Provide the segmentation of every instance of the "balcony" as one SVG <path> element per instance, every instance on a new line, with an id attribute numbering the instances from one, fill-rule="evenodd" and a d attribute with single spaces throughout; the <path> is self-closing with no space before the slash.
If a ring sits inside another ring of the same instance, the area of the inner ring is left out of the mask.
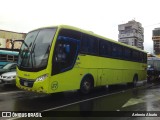
<path id="1" fill-rule="evenodd" d="M 137 37 L 138 39 L 139 35 L 136 33 L 128 33 L 124 34 L 120 34 L 118 35 L 120 39 L 121 38 L 132 37 Z"/>

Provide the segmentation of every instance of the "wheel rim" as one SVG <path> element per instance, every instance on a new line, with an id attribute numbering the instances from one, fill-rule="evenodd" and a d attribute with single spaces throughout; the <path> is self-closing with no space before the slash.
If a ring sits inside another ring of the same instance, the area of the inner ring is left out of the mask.
<path id="1" fill-rule="evenodd" d="M 87 81 L 85 81 L 83 85 L 83 87 L 85 91 L 89 91 L 91 86 L 91 84 Z"/>
<path id="2" fill-rule="evenodd" d="M 89 80 L 85 80 L 82 85 L 82 90 L 81 88 L 82 93 L 87 94 L 90 92 L 91 88 L 91 82 Z"/>

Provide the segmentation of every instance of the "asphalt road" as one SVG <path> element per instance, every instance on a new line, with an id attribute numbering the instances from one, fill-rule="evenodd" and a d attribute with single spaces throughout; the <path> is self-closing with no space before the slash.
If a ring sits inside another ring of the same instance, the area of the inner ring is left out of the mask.
<path id="1" fill-rule="evenodd" d="M 152 110 L 156 112 L 154 113 L 160 115 L 158 111 L 160 111 L 160 87 L 159 83 L 151 84 L 142 85 L 136 88 L 128 87 L 125 85 L 120 85 L 114 86 L 110 88 L 98 88 L 93 91 L 90 95 L 82 95 L 76 91 L 72 91 L 63 93 L 59 93 L 51 95 L 37 94 L 19 90 L 14 86 L 0 86 L 0 112 L 6 111 L 19 112 L 23 113 L 28 112 L 35 112 L 42 113 L 43 118 L 48 117 L 44 119 L 58 119 L 70 119 L 68 120 L 75 119 L 88 119 L 107 119 L 105 118 L 112 119 L 124 119 L 131 120 L 129 119 L 143 120 L 148 119 L 148 120 L 152 119 L 154 120 L 159 118 L 155 117 L 143 117 L 143 114 L 150 114 L 146 112 L 150 112 L 153 116 Z M 0 118 L 1 119 L 9 119 L 7 118 Z M 135 116 L 141 114 L 137 117 Z M 10 119 L 15 119 L 14 117 Z M 23 117 L 19 119 L 24 119 Z"/>

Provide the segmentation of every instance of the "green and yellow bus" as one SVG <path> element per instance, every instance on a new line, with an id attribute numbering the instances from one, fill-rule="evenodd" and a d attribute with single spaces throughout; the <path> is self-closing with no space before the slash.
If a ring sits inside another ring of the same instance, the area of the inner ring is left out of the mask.
<path id="1" fill-rule="evenodd" d="M 79 89 L 82 93 L 86 94 L 90 92 L 94 87 L 110 85 L 124 83 L 133 83 L 133 85 L 136 85 L 137 81 L 144 80 L 146 79 L 147 57 L 147 53 L 142 50 L 136 48 L 95 34 L 92 32 L 86 31 L 75 27 L 64 25 L 59 25 L 59 26 L 40 28 L 32 31 L 28 33 L 21 47 L 18 60 L 17 70 L 16 85 L 20 88 L 25 90 L 46 93 L 53 93 Z"/>

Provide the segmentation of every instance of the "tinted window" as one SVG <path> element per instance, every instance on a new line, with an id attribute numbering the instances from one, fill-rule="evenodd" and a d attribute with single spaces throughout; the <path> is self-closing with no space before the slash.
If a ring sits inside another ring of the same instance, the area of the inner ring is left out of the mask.
<path id="1" fill-rule="evenodd" d="M 110 56 L 111 54 L 111 43 L 107 41 L 103 40 L 100 40 L 99 47 L 99 51 L 101 56 Z"/>
<path id="2" fill-rule="evenodd" d="M 147 63 L 147 54 L 145 53 L 143 53 L 143 62 L 146 63 Z"/>
<path id="3" fill-rule="evenodd" d="M 52 70 L 52 74 L 55 74 L 63 72 L 71 69 L 73 66 L 76 60 L 76 58 L 78 54 L 79 45 L 80 33 L 78 35 L 78 32 L 69 30 L 64 29 L 66 30 L 61 30 L 58 36 L 58 38 L 56 42 L 55 49 L 54 53 Z"/>
<path id="4" fill-rule="evenodd" d="M 117 47 L 118 52 L 117 50 L 118 54 L 118 56 L 121 60 L 123 57 L 123 47 L 119 45 L 117 46 L 118 48 Z"/>
<path id="5" fill-rule="evenodd" d="M 122 46 L 121 46 L 117 44 L 113 44 L 112 47 L 112 55 L 113 57 L 122 59 L 123 55 L 123 51 Z"/>
<path id="6" fill-rule="evenodd" d="M 112 55 L 113 57 L 117 57 L 118 55 L 118 49 L 117 51 L 118 48 L 116 44 L 113 44 L 112 47 Z"/>
<path id="7" fill-rule="evenodd" d="M 139 52 L 134 50 L 133 49 L 132 56 L 133 61 L 139 61 Z"/>
<path id="8" fill-rule="evenodd" d="M 11 66 L 11 69 L 16 69 L 16 66 L 18 65 L 15 64 Z"/>
<path id="9" fill-rule="evenodd" d="M 95 54 L 95 55 L 98 54 L 98 42 L 97 38 L 92 36 L 83 34 L 81 42 L 81 51 L 82 53 Z"/>
<path id="10" fill-rule="evenodd" d="M 14 61 L 14 57 L 15 56 L 11 55 L 6 56 L 9 58 L 6 60 L 10 61 Z"/>
<path id="11" fill-rule="evenodd" d="M 144 61 L 143 58 L 144 58 L 143 55 L 144 55 L 141 51 L 139 54 L 139 62 L 143 62 Z"/>
<path id="12" fill-rule="evenodd" d="M 79 32 L 72 30 L 65 29 L 61 29 L 60 31 L 60 35 L 63 36 L 71 38 L 78 40 L 82 39 L 81 38 L 81 36 L 80 32 Z"/>
<path id="13" fill-rule="evenodd" d="M 18 60 L 18 56 L 14 56 L 14 61 L 17 62 Z"/>
<path id="14" fill-rule="evenodd" d="M 129 48 L 125 48 L 124 55 L 125 55 L 125 59 L 131 59 L 131 50 Z"/>
<path id="15" fill-rule="evenodd" d="M 0 57 L 0 61 L 7 61 L 7 55 L 5 55 L 1 54 Z"/>
<path id="16" fill-rule="evenodd" d="M 144 53 L 144 58 L 145 56 L 144 60 L 146 61 L 143 62 L 147 63 L 147 55 L 148 54 Z"/>

